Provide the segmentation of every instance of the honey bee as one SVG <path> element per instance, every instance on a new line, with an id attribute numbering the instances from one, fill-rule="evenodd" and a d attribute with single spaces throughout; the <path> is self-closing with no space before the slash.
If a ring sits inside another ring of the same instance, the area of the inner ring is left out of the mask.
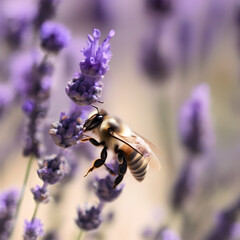
<path id="1" fill-rule="evenodd" d="M 118 117 L 109 115 L 104 109 L 99 111 L 97 107 L 98 113 L 92 115 L 90 118 L 86 120 L 83 126 L 83 133 L 90 131 L 99 137 L 99 142 L 93 138 L 88 136 L 80 140 L 83 142 L 89 141 L 95 146 L 103 146 L 101 153 L 99 158 L 95 160 L 92 167 L 88 171 L 85 176 L 96 168 L 98 168 L 104 165 L 109 172 L 113 174 L 113 172 L 105 163 L 107 158 L 108 150 L 112 150 L 116 154 L 119 165 L 118 170 L 118 175 L 115 180 L 113 187 L 115 188 L 123 179 L 128 167 L 130 171 L 134 177 L 137 181 L 142 181 L 144 178 L 147 171 L 149 165 L 159 170 L 160 164 L 157 157 L 158 149 L 148 140 L 142 137 L 138 134 L 133 131 Z"/>

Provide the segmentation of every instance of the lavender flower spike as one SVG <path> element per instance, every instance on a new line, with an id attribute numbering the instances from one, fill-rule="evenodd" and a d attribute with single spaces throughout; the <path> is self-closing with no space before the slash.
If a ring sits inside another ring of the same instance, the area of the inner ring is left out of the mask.
<path id="1" fill-rule="evenodd" d="M 202 84 L 193 90 L 191 98 L 183 105 L 180 114 L 179 128 L 181 140 L 187 151 L 193 154 L 196 154 L 204 152 L 208 149 L 211 144 L 213 139 L 212 137 L 212 133 L 210 121 L 209 106 L 210 97 L 209 90 L 209 86 L 206 84 Z"/>
<path id="2" fill-rule="evenodd" d="M 84 212 L 80 207 L 78 210 L 78 217 L 75 221 L 79 228 L 86 231 L 93 230 L 98 228 L 102 222 L 101 211 L 101 209 L 100 204 L 98 207 L 92 206 L 91 208 L 87 209 Z"/>
<path id="3" fill-rule="evenodd" d="M 49 22 L 45 22 L 41 27 L 40 33 L 41 47 L 45 50 L 49 52 L 57 53 L 68 45 L 70 40 L 70 34 L 69 32 L 63 25 L 48 21 Z"/>
<path id="4" fill-rule="evenodd" d="M 39 168 L 37 171 L 39 178 L 43 180 L 44 182 L 45 183 L 50 184 L 54 184 L 60 181 L 65 175 L 68 171 L 68 167 L 65 160 L 63 156 L 58 156 L 54 154 L 53 155 L 45 157 L 44 159 L 39 161 Z"/>
<path id="5" fill-rule="evenodd" d="M 93 36 L 88 35 L 88 46 L 82 50 L 85 58 L 86 59 L 80 62 L 80 68 L 81 72 L 75 75 L 75 76 L 72 80 L 68 82 L 66 89 L 65 89 L 67 94 L 71 99 L 74 102 L 79 105 L 89 105 L 100 100 L 103 84 L 101 80 L 103 76 L 109 69 L 108 63 L 112 55 L 110 49 L 111 45 L 110 45 L 109 41 L 115 34 L 114 30 L 110 31 L 107 37 L 99 47 L 100 30 L 94 28 Z"/>
<path id="6" fill-rule="evenodd" d="M 95 190 L 97 195 L 101 201 L 110 202 L 116 199 L 121 193 L 124 186 L 124 185 L 119 186 L 116 188 L 115 189 L 113 188 L 114 182 L 111 175 L 107 175 L 105 178 L 101 179 L 97 179 L 95 183 L 94 184 Z"/>
<path id="7" fill-rule="evenodd" d="M 23 239 L 26 240 L 35 240 L 39 237 L 40 237 L 44 235 L 43 226 L 40 220 L 35 218 L 33 221 L 29 221 L 25 220 L 24 225 L 24 234 Z"/>

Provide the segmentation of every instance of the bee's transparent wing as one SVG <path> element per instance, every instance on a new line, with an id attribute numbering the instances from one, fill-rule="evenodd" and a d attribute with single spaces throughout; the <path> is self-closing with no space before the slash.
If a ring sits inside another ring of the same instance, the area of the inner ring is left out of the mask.
<path id="1" fill-rule="evenodd" d="M 136 151 L 146 159 L 149 161 L 150 168 L 151 167 L 155 169 L 159 169 L 160 167 L 160 162 L 158 157 L 160 152 L 156 146 L 148 140 L 144 138 L 137 134 L 138 133 L 133 132 L 128 136 L 123 135 L 114 131 L 110 131 L 110 133 L 112 136 L 113 137 L 124 143 Z"/>

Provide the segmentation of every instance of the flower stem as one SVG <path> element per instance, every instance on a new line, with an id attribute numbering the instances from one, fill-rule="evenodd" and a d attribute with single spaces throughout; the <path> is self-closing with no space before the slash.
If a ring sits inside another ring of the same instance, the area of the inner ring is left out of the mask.
<path id="1" fill-rule="evenodd" d="M 35 218 L 39 207 L 39 203 L 36 203 L 36 204 L 33 215 L 31 220 L 32 222 Z"/>
<path id="2" fill-rule="evenodd" d="M 14 222 L 15 221 L 9 236 L 10 237 L 12 236 L 14 229 L 14 228 L 16 225 L 17 220 L 19 213 L 22 201 L 23 201 L 24 196 L 27 184 L 29 177 L 32 164 L 34 158 L 35 157 L 31 155 L 28 161 L 27 169 L 25 175 L 21 191 L 17 206 L 14 218 Z"/>
<path id="3" fill-rule="evenodd" d="M 84 233 L 81 229 L 77 238 L 77 240 L 80 240 L 84 234 Z"/>

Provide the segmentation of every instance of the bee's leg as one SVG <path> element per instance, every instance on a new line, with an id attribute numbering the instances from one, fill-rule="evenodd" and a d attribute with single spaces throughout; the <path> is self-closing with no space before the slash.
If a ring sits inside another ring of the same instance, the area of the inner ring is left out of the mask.
<path id="1" fill-rule="evenodd" d="M 105 162 L 107 157 L 107 147 L 105 146 L 101 152 L 101 158 L 95 160 L 93 164 L 93 165 L 84 176 L 85 178 L 89 173 L 90 172 L 92 171 L 96 168 L 98 168 L 102 166 L 102 164 L 103 166 Z"/>
<path id="2" fill-rule="evenodd" d="M 127 162 L 125 154 L 123 151 L 118 151 L 118 158 L 119 162 L 121 162 L 121 164 L 119 166 L 118 171 L 118 175 L 114 182 L 113 188 L 114 188 L 122 181 L 125 174 L 127 170 Z"/>
<path id="3" fill-rule="evenodd" d="M 90 141 L 90 144 L 91 142 L 94 146 L 98 146 L 103 145 L 103 142 L 99 142 L 93 138 L 91 137 L 88 137 L 81 139 L 81 142 L 85 142 Z"/>
<path id="4" fill-rule="evenodd" d="M 115 176 L 116 174 L 114 171 L 105 164 L 104 165 L 106 169 L 111 175 Z"/>

